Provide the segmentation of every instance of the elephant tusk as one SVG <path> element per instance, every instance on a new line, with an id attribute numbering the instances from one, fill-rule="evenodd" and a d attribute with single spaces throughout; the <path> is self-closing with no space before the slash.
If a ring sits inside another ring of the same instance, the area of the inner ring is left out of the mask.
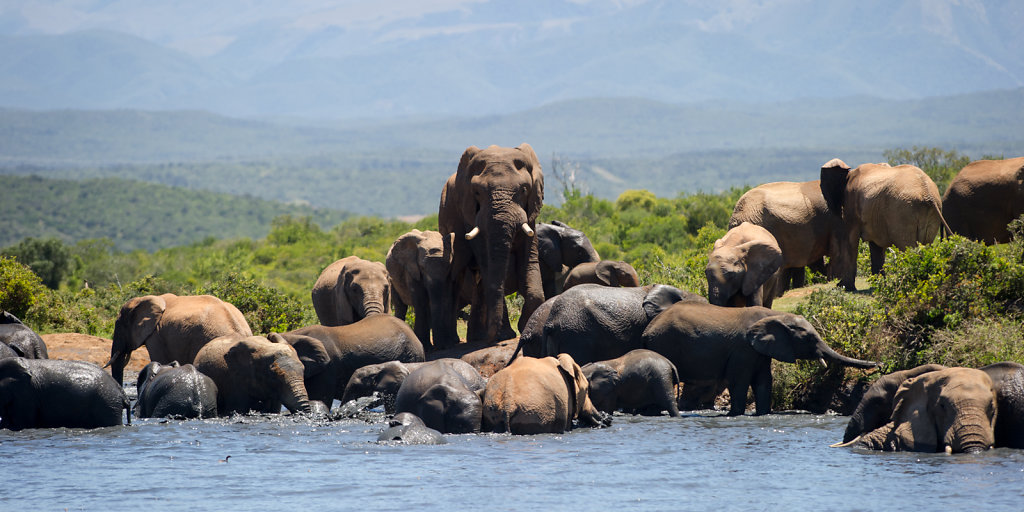
<path id="1" fill-rule="evenodd" d="M 471 231 L 465 234 L 465 239 L 467 240 L 471 240 L 475 238 L 479 233 L 480 232 L 479 227 L 475 226 Z"/>
<path id="2" fill-rule="evenodd" d="M 522 227 L 523 232 L 529 237 L 534 237 L 535 233 L 533 229 L 527 224 L 529 223 L 523 223 L 521 227 Z"/>
<path id="3" fill-rule="evenodd" d="M 828 366 L 826 361 L 825 358 L 821 357 L 819 360 L 823 366 L 827 368 Z"/>
<path id="4" fill-rule="evenodd" d="M 946 445 L 945 448 L 945 452 L 947 455 L 951 455 L 952 453 L 952 448 L 950 445 Z"/>

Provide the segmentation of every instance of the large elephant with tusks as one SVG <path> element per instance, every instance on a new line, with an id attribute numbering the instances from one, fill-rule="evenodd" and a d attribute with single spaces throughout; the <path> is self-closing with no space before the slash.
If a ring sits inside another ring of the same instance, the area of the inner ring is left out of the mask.
<path id="1" fill-rule="evenodd" d="M 452 276 L 458 290 L 468 268 L 476 275 L 467 335 L 467 341 L 493 341 L 512 338 L 515 334 L 510 327 L 504 301 L 505 295 L 514 291 L 525 299 L 518 327 L 521 331 L 531 314 L 544 300 L 535 229 L 543 201 L 543 175 L 537 155 L 527 143 L 514 148 L 491 146 L 483 150 L 473 146 L 466 149 L 460 160 L 457 170 L 447 181 L 442 192 L 439 208 L 439 231 L 443 234 L 454 233 Z"/>

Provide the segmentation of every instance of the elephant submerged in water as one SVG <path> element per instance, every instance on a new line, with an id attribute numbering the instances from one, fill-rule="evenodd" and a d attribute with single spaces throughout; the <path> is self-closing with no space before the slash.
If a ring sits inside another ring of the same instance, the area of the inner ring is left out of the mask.
<path id="1" fill-rule="evenodd" d="M 463 376 L 469 370 L 476 373 L 468 364 L 460 360 L 443 359 L 424 363 L 405 378 L 397 393 L 394 408 L 397 413 L 412 413 L 421 418 L 426 426 L 444 433 L 453 433 L 457 434 L 479 432 L 481 428 L 482 412 L 481 396 L 487 383 L 478 375 Z"/>
<path id="2" fill-rule="evenodd" d="M 0 428 L 15 430 L 30 428 L 95 428 L 122 425 L 122 410 L 129 410 L 127 421 L 130 425 L 130 403 L 121 386 L 109 375 L 96 365 L 86 362 L 43 359 L 29 359 L 18 357 L 0 360 Z"/>

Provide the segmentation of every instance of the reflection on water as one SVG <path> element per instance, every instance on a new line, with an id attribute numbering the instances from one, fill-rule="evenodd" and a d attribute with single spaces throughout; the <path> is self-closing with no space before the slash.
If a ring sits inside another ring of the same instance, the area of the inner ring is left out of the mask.
<path id="1" fill-rule="evenodd" d="M 934 506 L 946 509 L 1020 510 L 1024 491 L 1024 451 L 1001 449 L 975 455 L 880 453 L 828 447 L 841 438 L 848 418 L 794 413 L 745 418 L 690 413 L 682 418 L 616 416 L 612 427 L 601 430 L 582 429 L 565 435 L 515 436 L 493 434 L 446 436 L 450 444 L 438 446 L 392 446 L 373 443 L 385 424 L 353 420 L 331 422 L 284 416 L 259 416 L 187 421 L 136 420 L 133 425 L 88 431 L 59 429 L 0 432 L 0 454 L 6 486 L 0 496 L 0 510 L 122 510 L 139 507 L 169 509 L 183 502 L 192 510 L 254 510 L 285 506 L 290 510 L 580 510 L 712 510 L 872 510 Z"/>

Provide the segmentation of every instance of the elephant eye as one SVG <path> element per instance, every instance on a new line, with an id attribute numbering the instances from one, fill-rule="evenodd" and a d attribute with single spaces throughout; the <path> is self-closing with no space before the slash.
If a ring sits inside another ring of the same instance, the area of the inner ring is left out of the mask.
<path id="1" fill-rule="evenodd" d="M 518 170 L 522 170 L 527 167 L 527 166 L 526 162 L 520 159 L 515 159 L 513 163 L 514 163 L 515 168 Z"/>

